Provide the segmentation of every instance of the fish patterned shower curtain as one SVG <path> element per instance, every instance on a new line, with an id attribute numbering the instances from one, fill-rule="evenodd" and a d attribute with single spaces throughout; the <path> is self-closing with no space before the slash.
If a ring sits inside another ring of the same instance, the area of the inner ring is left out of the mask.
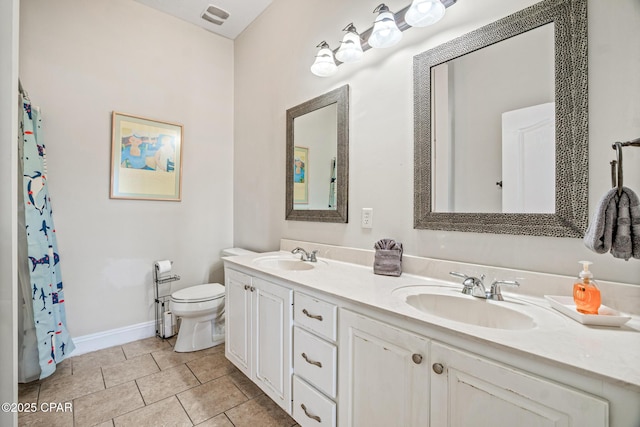
<path id="1" fill-rule="evenodd" d="M 20 261 L 28 264 L 35 327 L 38 342 L 39 362 L 41 370 L 40 378 L 46 378 L 56 370 L 56 364 L 60 362 L 76 348 L 66 328 L 63 285 L 60 269 L 60 262 L 47 182 L 46 153 L 42 139 L 41 119 L 39 110 L 32 107 L 29 99 L 26 94 L 22 94 L 19 136 L 22 144 L 23 187 L 28 258 Z"/>

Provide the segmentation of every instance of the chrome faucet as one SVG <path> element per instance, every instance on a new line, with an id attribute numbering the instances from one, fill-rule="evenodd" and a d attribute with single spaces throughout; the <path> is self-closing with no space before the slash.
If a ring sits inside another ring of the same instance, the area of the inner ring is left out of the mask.
<path id="1" fill-rule="evenodd" d="M 461 273 L 455 272 L 450 272 L 450 275 L 463 278 L 463 289 L 461 293 L 484 299 L 500 301 L 504 301 L 501 291 L 500 285 L 520 286 L 519 282 L 506 280 L 494 280 L 491 285 L 489 290 L 486 289 L 483 283 L 485 276 L 484 274 L 478 278 Z"/>
<path id="2" fill-rule="evenodd" d="M 300 260 L 305 261 L 313 262 L 317 262 L 317 258 L 316 255 L 318 251 L 319 250 L 314 250 L 310 253 L 309 253 L 304 249 L 300 247 L 295 247 L 290 253 L 295 254 L 300 253 L 301 255 Z"/>
<path id="3" fill-rule="evenodd" d="M 519 282 L 515 281 L 516 280 L 511 281 L 507 280 L 495 280 L 491 285 L 490 290 L 486 294 L 486 299 L 501 301 L 504 301 L 501 291 L 500 285 L 520 286 Z"/>
<path id="4" fill-rule="evenodd" d="M 464 294 L 471 295 L 478 298 L 486 298 L 486 290 L 483 283 L 485 276 L 483 273 L 479 278 L 456 272 L 450 272 L 449 274 L 453 276 L 460 277 L 464 279 L 463 283 L 463 288 L 462 293 Z"/>

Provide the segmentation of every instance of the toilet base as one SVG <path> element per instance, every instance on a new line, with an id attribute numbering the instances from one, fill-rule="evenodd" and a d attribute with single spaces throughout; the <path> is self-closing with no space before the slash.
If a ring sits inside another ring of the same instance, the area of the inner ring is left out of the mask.
<path id="1" fill-rule="evenodd" d="M 183 317 L 181 323 L 174 349 L 175 352 L 192 352 L 212 347 L 224 343 L 224 333 L 220 334 L 214 334 L 214 330 L 215 316 L 207 316 L 204 318 L 193 318 Z"/>

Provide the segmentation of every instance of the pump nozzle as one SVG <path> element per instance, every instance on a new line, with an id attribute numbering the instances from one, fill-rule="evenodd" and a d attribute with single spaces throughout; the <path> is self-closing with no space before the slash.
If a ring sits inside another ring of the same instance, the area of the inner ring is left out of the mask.
<path id="1" fill-rule="evenodd" d="M 592 278 L 593 276 L 591 272 L 589 271 L 589 267 L 592 263 L 593 262 L 585 261 L 579 261 L 579 263 L 583 265 L 583 270 L 580 272 L 579 277 L 582 278 Z"/>

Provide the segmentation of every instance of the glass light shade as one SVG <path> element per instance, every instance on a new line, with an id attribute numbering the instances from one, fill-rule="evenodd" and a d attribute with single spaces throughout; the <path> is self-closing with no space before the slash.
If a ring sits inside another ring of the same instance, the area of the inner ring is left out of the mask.
<path id="1" fill-rule="evenodd" d="M 402 33 L 398 28 L 395 21 L 394 15 L 388 10 L 382 10 L 375 21 L 373 30 L 368 40 L 369 45 L 374 48 L 384 48 L 392 46 L 399 42 L 402 37 Z"/>
<path id="2" fill-rule="evenodd" d="M 412 4 L 405 14 L 405 22 L 412 27 L 425 27 L 433 24 L 439 21 L 445 15 L 445 7 L 440 0 L 413 0 Z"/>
<path id="3" fill-rule="evenodd" d="M 325 44 L 321 48 L 317 55 L 315 60 L 310 69 L 313 74 L 320 77 L 326 77 L 331 75 L 335 73 L 337 69 L 337 66 L 334 59 L 333 53 L 329 47 L 329 46 Z"/>
<path id="4" fill-rule="evenodd" d="M 348 31 L 345 35 L 343 39 L 340 47 L 335 55 L 336 59 L 344 63 L 355 62 L 361 59 L 363 52 L 359 35 L 356 33 Z"/>

